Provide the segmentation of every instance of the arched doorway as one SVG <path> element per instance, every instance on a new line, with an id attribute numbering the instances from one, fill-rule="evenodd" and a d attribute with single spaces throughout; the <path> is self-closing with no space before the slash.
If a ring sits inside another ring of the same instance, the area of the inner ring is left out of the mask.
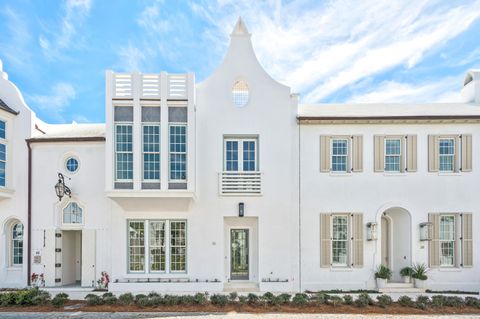
<path id="1" fill-rule="evenodd" d="M 410 214 L 406 209 L 398 207 L 393 207 L 384 211 L 381 217 L 380 229 L 381 263 L 391 269 L 393 274 L 392 279 L 393 282 L 400 282 L 402 279 L 399 272 L 403 268 L 411 265 L 411 242 L 412 238 L 411 229 L 411 218 Z"/>

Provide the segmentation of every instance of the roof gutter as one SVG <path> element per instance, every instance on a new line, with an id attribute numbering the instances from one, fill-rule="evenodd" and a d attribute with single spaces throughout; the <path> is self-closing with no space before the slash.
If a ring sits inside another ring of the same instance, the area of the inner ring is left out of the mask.
<path id="1" fill-rule="evenodd" d="M 367 120 L 427 120 L 472 120 L 470 119 L 476 120 L 480 119 L 480 115 L 413 115 L 411 116 L 297 116 L 297 120 L 301 122 L 302 121 L 344 121 Z"/>
<path id="2" fill-rule="evenodd" d="M 27 143 L 43 143 L 74 142 L 103 142 L 105 141 L 105 137 L 101 136 L 93 136 L 89 137 L 52 137 L 38 138 L 34 138 L 26 139 Z"/>

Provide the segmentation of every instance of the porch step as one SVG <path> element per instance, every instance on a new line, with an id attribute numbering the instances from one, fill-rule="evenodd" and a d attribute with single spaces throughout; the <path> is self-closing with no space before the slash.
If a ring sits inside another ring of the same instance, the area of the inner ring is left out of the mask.
<path id="1" fill-rule="evenodd" d="M 426 289 L 419 288 L 415 288 L 413 283 L 412 283 L 391 282 L 390 282 L 386 284 L 384 288 L 378 290 L 382 293 L 424 293 Z"/>
<path id="2" fill-rule="evenodd" d="M 226 292 L 259 292 L 259 284 L 255 282 L 245 281 L 238 281 L 233 282 L 228 282 L 224 283 L 224 287 L 223 291 Z"/>

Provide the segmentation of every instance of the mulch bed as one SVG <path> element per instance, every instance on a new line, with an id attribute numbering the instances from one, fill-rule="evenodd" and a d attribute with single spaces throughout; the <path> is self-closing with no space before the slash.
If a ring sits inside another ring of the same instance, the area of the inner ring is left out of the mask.
<path id="1" fill-rule="evenodd" d="M 116 305 L 104 305 L 90 306 L 86 305 L 85 301 L 68 301 L 65 306 L 81 306 L 77 309 L 67 310 L 63 308 L 56 308 L 50 305 L 21 307 L 22 306 L 6 307 L 1 307 L 0 312 L 75 312 L 79 311 L 88 312 L 213 312 L 264 313 L 326 313 L 333 314 L 337 313 L 352 314 L 376 314 L 409 315 L 416 314 L 420 315 L 439 314 L 480 314 L 480 309 L 466 306 L 457 308 L 453 307 L 443 307 L 439 308 L 429 307 L 425 310 L 392 304 L 384 308 L 377 306 L 369 306 L 364 308 L 360 308 L 355 306 L 345 305 L 334 307 L 330 305 L 309 305 L 302 307 L 290 305 L 269 306 L 233 305 L 228 305 L 221 307 L 210 304 L 200 305 L 178 305 L 170 306 L 164 305 L 156 307 L 148 307 L 142 308 L 135 305 L 128 306 Z"/>

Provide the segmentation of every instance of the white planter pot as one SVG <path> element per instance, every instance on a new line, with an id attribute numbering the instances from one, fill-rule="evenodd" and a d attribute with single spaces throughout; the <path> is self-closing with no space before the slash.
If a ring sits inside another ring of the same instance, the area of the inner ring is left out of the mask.
<path id="1" fill-rule="evenodd" d="M 411 281 L 411 277 L 409 276 L 403 276 L 404 283 L 410 283 Z"/>
<path id="2" fill-rule="evenodd" d="M 377 278 L 376 280 L 377 284 L 377 288 L 380 289 L 381 289 L 385 288 L 387 281 L 387 279 L 385 279 Z"/>
<path id="3" fill-rule="evenodd" d="M 421 288 L 421 289 L 425 288 L 426 284 L 426 281 L 424 280 L 420 280 L 415 278 L 414 281 L 416 289 L 417 288 Z"/>

